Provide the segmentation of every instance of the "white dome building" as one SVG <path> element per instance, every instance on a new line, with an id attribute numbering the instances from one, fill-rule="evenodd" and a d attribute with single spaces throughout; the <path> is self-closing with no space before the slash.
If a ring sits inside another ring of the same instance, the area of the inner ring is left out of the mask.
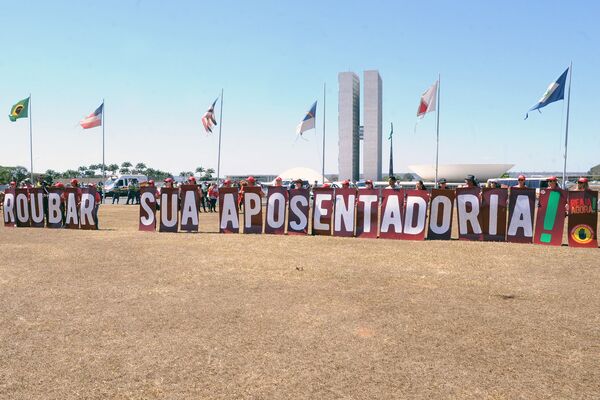
<path id="1" fill-rule="evenodd" d="M 315 181 L 322 184 L 322 177 L 321 173 L 309 168 L 299 167 L 295 167 L 281 172 L 278 176 L 282 178 L 283 181 L 292 181 L 299 178 L 312 184 Z M 330 181 L 325 177 L 325 183 Z M 274 179 L 272 183 L 273 184 L 275 183 Z"/>
<path id="2" fill-rule="evenodd" d="M 462 182 L 467 175 L 474 175 L 477 180 L 484 182 L 492 178 L 498 178 L 514 166 L 514 164 L 439 164 L 438 169 L 438 178 L 444 178 L 451 182 Z M 408 168 L 422 179 L 426 181 L 434 181 L 435 177 L 435 164 L 423 164 L 421 165 L 409 165 Z"/>

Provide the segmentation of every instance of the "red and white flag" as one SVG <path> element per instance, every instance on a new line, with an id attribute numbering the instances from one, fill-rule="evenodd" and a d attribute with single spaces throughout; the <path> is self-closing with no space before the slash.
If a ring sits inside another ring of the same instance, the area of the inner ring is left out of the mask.
<path id="1" fill-rule="evenodd" d="M 420 102 L 417 113 L 417 118 L 423 118 L 427 112 L 436 111 L 437 94 L 437 90 L 439 81 L 437 81 L 421 95 Z"/>
<path id="2" fill-rule="evenodd" d="M 101 104 L 95 111 L 83 119 L 79 123 L 83 129 L 87 129 L 103 125 L 102 124 L 103 108 L 103 104 Z"/>
<path id="3" fill-rule="evenodd" d="M 205 112 L 201 119 L 204 128 L 206 133 L 212 133 L 212 128 L 217 125 L 216 118 L 215 120 L 214 110 L 217 100 L 218 102 L 218 97 L 212 104 L 209 109 Z"/>

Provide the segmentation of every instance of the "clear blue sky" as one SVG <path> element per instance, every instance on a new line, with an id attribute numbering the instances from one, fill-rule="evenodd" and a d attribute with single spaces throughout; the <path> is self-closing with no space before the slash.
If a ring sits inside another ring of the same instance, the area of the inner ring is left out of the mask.
<path id="1" fill-rule="evenodd" d="M 7 118 L 11 105 L 32 93 L 35 171 L 73 168 L 101 161 L 101 128 L 83 131 L 76 123 L 106 99 L 107 163 L 127 161 L 140 162 L 176 173 L 199 166 L 216 167 L 217 135 L 205 136 L 199 118 L 224 87 L 222 173 L 273 173 L 300 165 L 320 170 L 320 153 L 323 82 L 327 82 L 327 173 L 337 173 L 337 73 L 351 69 L 361 76 L 364 69 L 378 69 L 383 79 L 383 117 L 386 137 L 389 122 L 395 122 L 395 169 L 406 172 L 409 164 L 435 162 L 435 117 L 429 114 L 413 132 L 419 96 L 441 74 L 440 163 L 515 162 L 515 170 L 561 170 L 566 101 L 555 103 L 523 120 L 526 110 L 538 101 L 547 87 L 574 61 L 568 170 L 583 171 L 600 162 L 599 82 L 600 52 L 599 3 L 590 1 L 438 1 L 421 2 L 337 1 L 236 1 L 138 1 L 30 1 L 11 8 L 6 3 L 0 16 L 0 30 L 4 39 L 4 54 L 0 61 L 0 133 L 2 140 L 1 165 L 29 165 L 28 120 L 22 119 L 13 124 Z M 307 140 L 296 140 L 295 128 L 314 99 L 319 100 L 317 130 L 305 134 Z M 383 169 L 387 171 L 388 142 L 384 140 Z"/>

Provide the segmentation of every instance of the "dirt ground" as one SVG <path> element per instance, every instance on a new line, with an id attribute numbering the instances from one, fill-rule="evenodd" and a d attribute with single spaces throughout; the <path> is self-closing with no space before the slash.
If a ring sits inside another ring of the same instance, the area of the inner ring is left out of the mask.
<path id="1" fill-rule="evenodd" d="M 567 399 L 600 398 L 600 252 L 596 249 L 559 248 L 501 243 L 427 242 L 260 235 L 217 235 L 217 215 L 201 214 L 201 234 L 142 233 L 137 231 L 137 206 L 102 206 L 100 231 L 0 228 L 0 399 L 371 399 L 378 398 Z"/>

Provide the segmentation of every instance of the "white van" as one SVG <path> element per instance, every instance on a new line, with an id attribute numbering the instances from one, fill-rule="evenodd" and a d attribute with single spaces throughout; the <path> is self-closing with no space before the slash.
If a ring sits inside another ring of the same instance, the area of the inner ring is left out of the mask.
<path id="1" fill-rule="evenodd" d="M 538 195 L 539 195 L 540 189 L 544 189 L 548 187 L 548 177 L 526 177 L 525 183 L 526 187 L 531 188 L 535 188 Z M 492 179 L 488 179 L 487 184 L 493 181 L 499 183 L 503 187 L 512 187 L 517 186 L 518 182 L 518 178 L 496 178 Z M 560 181 L 559 184 L 560 187 Z"/>
<path id="2" fill-rule="evenodd" d="M 145 175 L 115 175 L 106 180 L 104 184 L 104 190 L 105 196 L 109 196 L 116 192 L 120 195 L 125 195 L 127 191 L 129 184 L 134 183 L 139 187 L 140 183 L 148 181 L 148 177 Z"/>

